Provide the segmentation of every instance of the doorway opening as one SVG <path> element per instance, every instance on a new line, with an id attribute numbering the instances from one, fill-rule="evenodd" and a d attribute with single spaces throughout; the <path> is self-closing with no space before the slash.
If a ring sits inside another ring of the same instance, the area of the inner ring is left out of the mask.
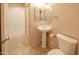
<path id="1" fill-rule="evenodd" d="M 1 50 L 2 54 L 16 54 L 15 50 L 16 52 L 18 50 L 19 52 L 19 49 L 14 49 L 15 47 L 18 48 L 22 46 L 21 44 L 26 44 L 28 43 L 24 42 L 28 40 L 26 39 L 28 35 L 27 35 L 29 31 L 28 30 L 29 26 L 27 25 L 29 24 L 28 17 L 29 19 L 28 14 L 28 8 L 26 8 L 24 3 L 8 3 L 10 4 L 4 3 L 6 4 L 2 4 L 2 9 L 3 9 L 2 13 L 3 11 L 2 17 L 3 15 L 3 19 L 0 20 L 2 23 L 1 22 L 2 28 L 1 26 L 2 31 L 1 36 L 2 34 L 2 39 L 1 40 L 5 43 L 2 43 L 2 52 Z"/>

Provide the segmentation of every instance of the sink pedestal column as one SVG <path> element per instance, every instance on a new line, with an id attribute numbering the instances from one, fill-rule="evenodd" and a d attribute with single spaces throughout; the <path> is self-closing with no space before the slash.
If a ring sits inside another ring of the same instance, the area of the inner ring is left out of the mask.
<path id="1" fill-rule="evenodd" d="M 42 32 L 42 45 L 41 46 L 42 48 L 46 48 L 46 32 Z"/>

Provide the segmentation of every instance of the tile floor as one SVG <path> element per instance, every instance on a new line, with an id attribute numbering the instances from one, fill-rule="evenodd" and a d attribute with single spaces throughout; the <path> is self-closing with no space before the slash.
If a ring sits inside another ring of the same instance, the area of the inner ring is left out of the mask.
<path id="1" fill-rule="evenodd" d="M 3 50 L 5 51 L 4 54 L 5 55 L 46 55 L 49 50 L 48 48 L 34 47 L 30 47 L 28 44 L 28 39 L 27 39 L 23 37 L 18 37 L 20 38 L 13 38 L 7 41 L 4 46 L 5 49 Z"/>

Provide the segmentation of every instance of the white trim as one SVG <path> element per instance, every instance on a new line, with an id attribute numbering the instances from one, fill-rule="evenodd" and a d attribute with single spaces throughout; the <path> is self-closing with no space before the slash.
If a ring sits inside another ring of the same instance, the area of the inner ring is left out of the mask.
<path id="1" fill-rule="evenodd" d="M 30 24 L 29 19 L 29 11 L 30 13 L 29 9 L 29 5 L 26 7 L 25 5 L 25 23 L 26 21 L 25 26 L 25 30 L 27 38 L 29 37 L 29 28 Z"/>

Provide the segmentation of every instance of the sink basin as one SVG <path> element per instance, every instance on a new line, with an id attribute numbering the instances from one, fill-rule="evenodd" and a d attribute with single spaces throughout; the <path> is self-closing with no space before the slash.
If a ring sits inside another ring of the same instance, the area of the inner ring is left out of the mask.
<path id="1" fill-rule="evenodd" d="M 42 32 L 49 32 L 52 28 L 52 27 L 47 25 L 43 25 L 41 26 L 37 26 L 37 29 Z"/>
<path id="2" fill-rule="evenodd" d="M 37 29 L 42 32 L 42 43 L 41 47 L 44 48 L 46 48 L 47 47 L 46 42 L 47 42 L 46 33 L 52 30 L 52 26 L 48 25 L 40 25 L 42 26 L 37 26 Z"/>

